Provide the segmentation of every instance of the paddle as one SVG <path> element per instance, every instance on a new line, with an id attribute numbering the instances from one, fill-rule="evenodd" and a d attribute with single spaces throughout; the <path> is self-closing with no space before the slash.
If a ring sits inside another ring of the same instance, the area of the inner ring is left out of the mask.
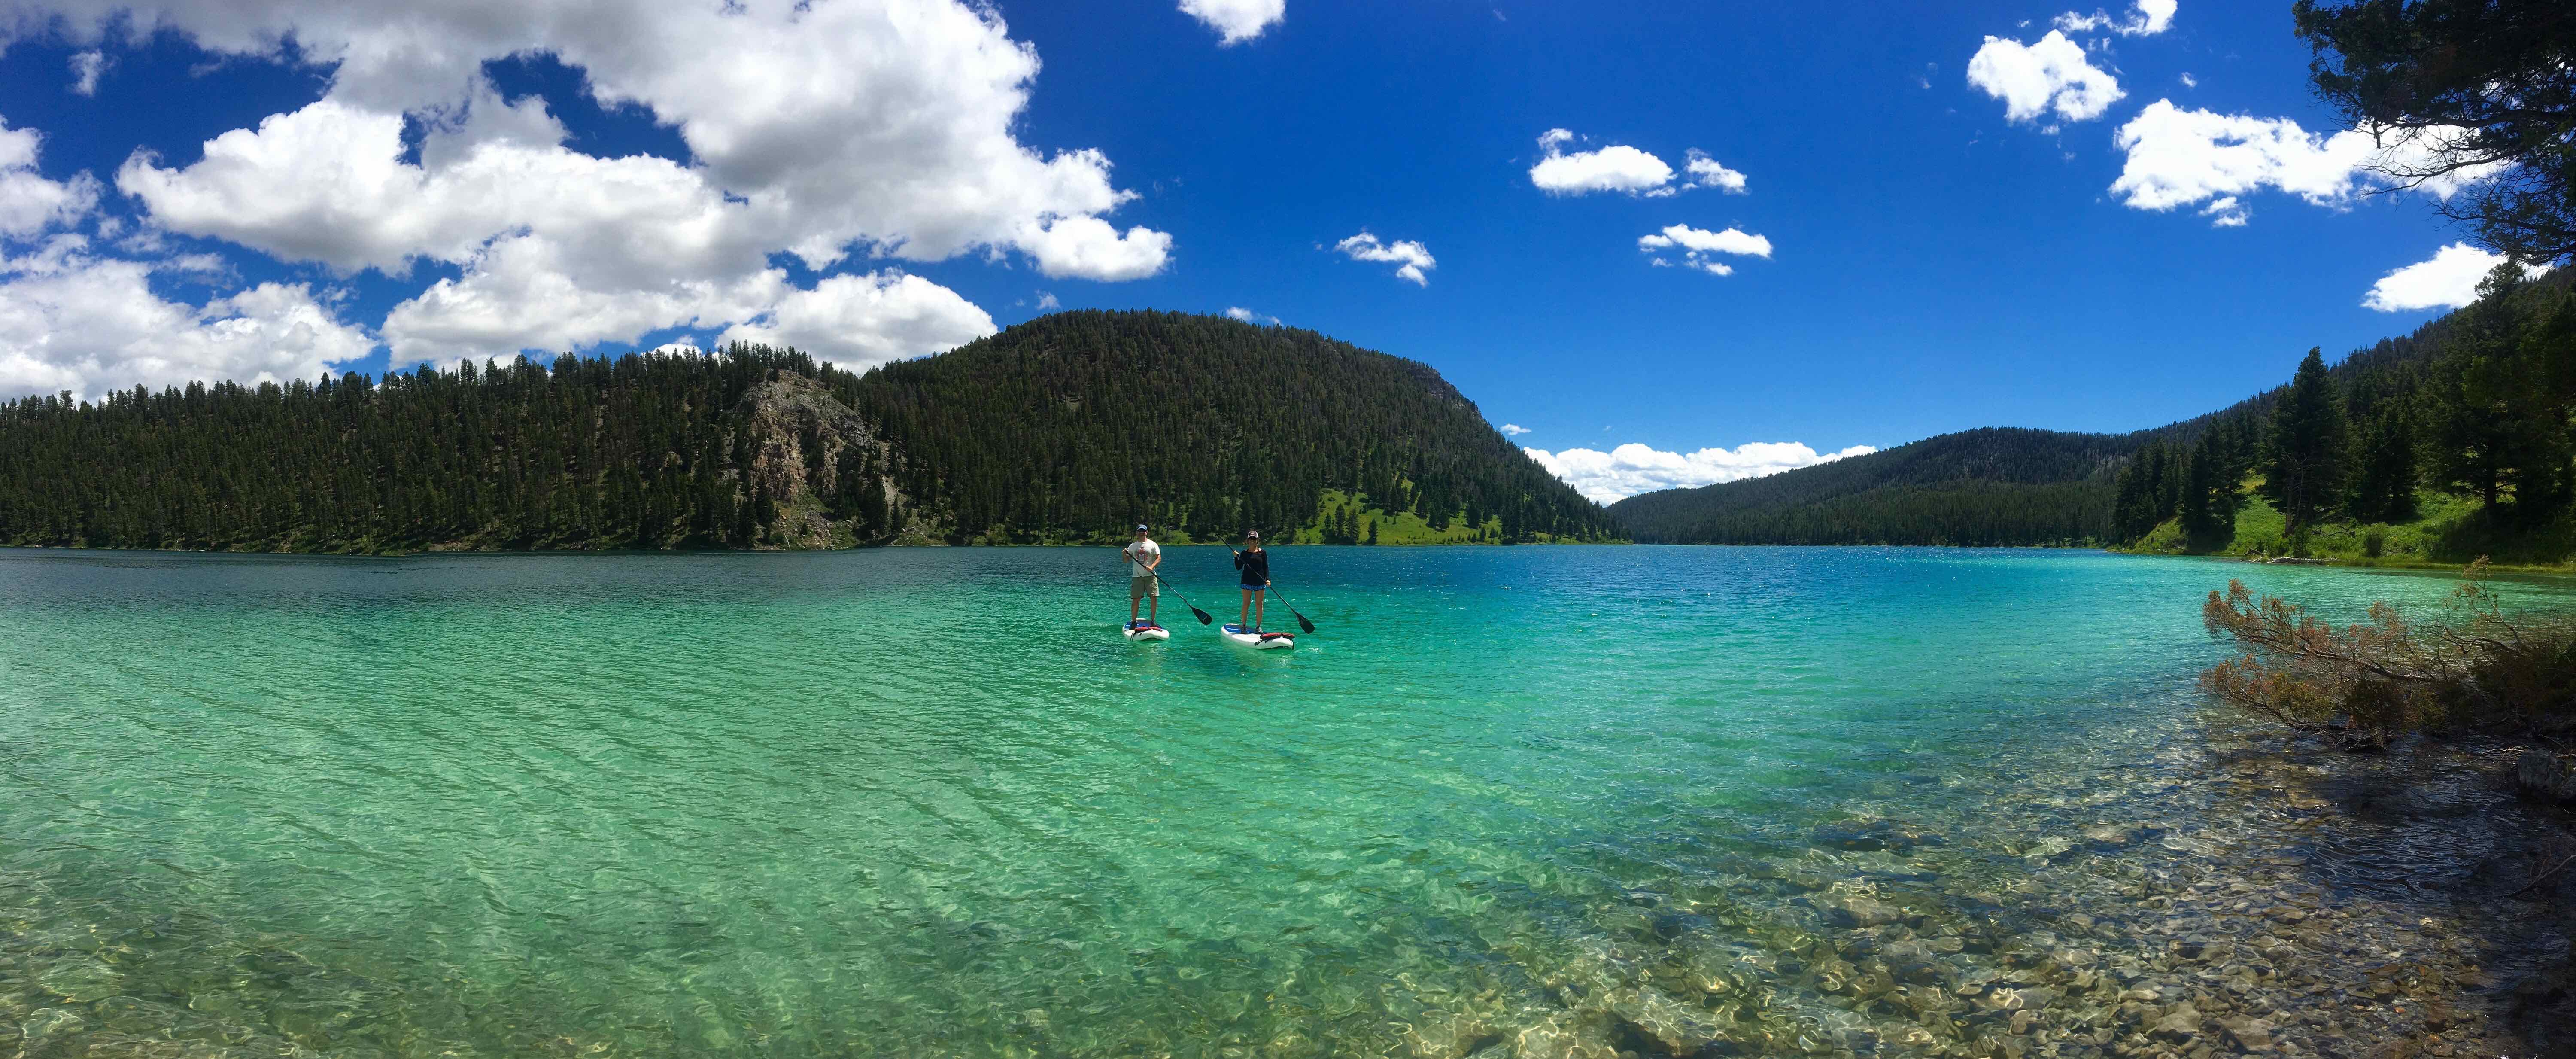
<path id="1" fill-rule="evenodd" d="M 1213 618 L 1209 613 L 1199 608 L 1182 596 L 1175 587 L 1173 594 L 1183 602 L 1203 625 L 1209 625 L 1213 623 Z M 1170 588 L 1169 582 L 1161 578 L 1159 573 L 1153 574 L 1158 583 Z"/>
<path id="2" fill-rule="evenodd" d="M 1293 604 L 1288 601 L 1273 588 L 1268 590 L 1272 596 L 1279 598 L 1283 604 L 1288 606 L 1291 611 L 1297 618 L 1301 628 L 1305 633 L 1312 634 L 1316 632 L 1316 627 L 1313 622 L 1295 608 Z"/>

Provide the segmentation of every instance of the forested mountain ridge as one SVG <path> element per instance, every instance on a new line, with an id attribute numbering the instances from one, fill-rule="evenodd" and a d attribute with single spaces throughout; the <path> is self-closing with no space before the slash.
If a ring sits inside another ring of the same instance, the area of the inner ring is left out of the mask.
<path id="1" fill-rule="evenodd" d="M 1311 331 L 1179 313 L 1075 311 L 1038 318 L 939 356 L 897 363 L 834 387 L 904 454 L 896 480 L 953 519 L 961 541 L 1071 541 L 1116 539 L 1139 518 L 1191 539 L 1232 539 L 1251 527 L 1270 534 L 1315 521 L 1325 490 L 1360 494 L 1390 514 L 1414 513 L 1438 530 L 1462 519 L 1504 541 L 1608 539 L 1614 531 L 1606 513 L 1530 460 L 1430 366 L 1342 343 Z"/>
<path id="2" fill-rule="evenodd" d="M 884 480 L 889 451 L 822 383 L 835 373 L 800 354 L 752 348 L 712 357 L 655 352 L 612 359 L 563 357 L 547 368 L 522 358 L 510 365 L 394 373 L 378 382 L 361 375 L 249 387 L 233 383 L 117 393 L 93 405 L 50 396 L 0 404 L 0 544 L 281 551 L 383 552 L 429 549 L 812 547 L 887 539 L 911 519 L 900 491 Z"/>
<path id="3" fill-rule="evenodd" d="M 2397 343 L 2385 343 L 2329 369 L 2313 349 L 2286 386 L 2214 417 L 2195 434 L 2152 440 L 2118 473 L 2112 541 L 2139 551 L 2329 556 L 2359 561 L 2457 563 L 2484 556 L 2515 564 L 2556 565 L 2576 559 L 2576 288 L 2576 270 L 2536 278 L 2510 263 L 2486 277 L 2477 300 Z"/>
<path id="4" fill-rule="evenodd" d="M 2109 511 L 2109 473 L 2140 443 L 2131 435 L 2101 435 L 2018 428 L 1982 428 L 1929 438 L 1879 452 L 1738 482 L 1644 494 L 1612 504 L 1610 511 L 1638 540 L 1670 543 L 2003 545 L 2089 542 L 2095 538 Z"/>
<path id="5" fill-rule="evenodd" d="M 1206 538 L 1313 523 L 1326 490 L 1365 491 L 1424 522 L 1473 517 L 1503 539 L 1604 539 L 1607 515 L 1528 460 L 1429 367 L 1294 331 L 1171 313 L 1071 313 L 1027 323 L 956 351 L 855 376 L 793 351 L 741 346 L 710 355 L 666 352 L 402 372 L 250 386 L 228 383 L 114 393 L 98 403 L 43 396 L 0 403 L 0 544 L 281 551 L 384 552 L 460 548 L 812 548 L 888 543 L 1117 541 L 1140 518 Z"/>
<path id="6" fill-rule="evenodd" d="M 2405 520 L 2418 490 L 2465 489 L 2480 496 L 2481 524 L 2448 532 L 2440 560 L 2474 546 L 2529 551 L 2548 497 L 2576 494 L 2566 423 L 2576 416 L 2576 389 L 2576 374 L 2576 310 L 2561 310 L 2576 273 L 2510 281 L 2483 301 L 2325 365 L 2318 357 L 2302 369 L 2307 402 L 2294 418 L 2315 424 L 2281 431 L 2284 404 L 2302 391 L 2298 378 L 2211 413 L 2163 426 L 2119 435 L 1991 428 L 1949 434 L 1863 456 L 1736 483 L 1644 494 L 1612 505 L 1611 511 L 1639 541 L 1684 543 L 2043 545 L 2131 545 L 2151 538 L 2153 550 L 2218 550 L 2236 543 L 2262 550 L 2298 550 L 2287 537 L 2302 530 L 2267 512 L 2292 475 L 2279 470 L 2317 464 L 2316 502 L 2301 501 L 2310 529 Z M 2232 522 L 2239 510 L 2256 511 L 2256 522 L 2263 539 L 2237 542 Z M 2281 462 L 2287 438 L 2310 439 L 2290 465 Z M 2432 472 L 2444 452 L 2453 470 Z M 2485 524 L 2513 513 L 2513 526 Z"/>

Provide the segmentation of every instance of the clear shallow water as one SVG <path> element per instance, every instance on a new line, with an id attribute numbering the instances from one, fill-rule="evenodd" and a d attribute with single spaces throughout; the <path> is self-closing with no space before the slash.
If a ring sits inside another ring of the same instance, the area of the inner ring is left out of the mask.
<path id="1" fill-rule="evenodd" d="M 2019 783 L 2140 768 L 2201 716 L 2189 676 L 2218 655 L 2197 624 L 2198 597 L 2232 577 L 2355 614 L 2371 597 L 2430 603 L 2451 587 L 2439 578 L 2056 552 L 1640 548 L 1282 549 L 1274 573 L 1322 631 L 1279 653 L 1229 649 L 1167 594 L 1168 643 L 1125 642 L 1123 571 L 1109 550 L 894 550 L 808 555 L 467 556 L 388 560 L 0 551 L 0 1021 L 28 1054 L 727 1055 L 1574 1054 L 1620 1026 L 1572 1016 L 1595 986 L 1652 1008 L 1658 974 L 1762 995 L 1741 1009 L 1716 986 L 1689 1002 L 1788 1049 L 1850 1045 L 1812 971 L 1776 967 L 1830 900 L 1928 872 L 1852 831 L 1898 819 L 1979 888 L 2008 891 L 2033 864 L 2024 843 L 2083 821 Z M 1222 549 L 1173 549 L 1165 571 L 1222 622 L 1234 616 Z"/>

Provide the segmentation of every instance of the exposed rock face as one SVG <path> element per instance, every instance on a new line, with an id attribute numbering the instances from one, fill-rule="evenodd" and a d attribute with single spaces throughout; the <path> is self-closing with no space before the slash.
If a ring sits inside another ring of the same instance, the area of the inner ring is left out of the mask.
<path id="1" fill-rule="evenodd" d="M 764 546 L 797 549 L 816 549 L 920 537 L 932 531 L 933 514 L 917 511 L 886 471 L 898 455 L 858 413 L 832 395 L 820 382 L 792 372 L 773 371 L 768 380 L 746 392 L 737 408 L 738 430 L 750 440 L 751 449 L 740 487 L 747 502 L 766 497 L 776 509 L 764 533 Z M 883 515 L 868 498 L 871 483 L 880 492 Z"/>

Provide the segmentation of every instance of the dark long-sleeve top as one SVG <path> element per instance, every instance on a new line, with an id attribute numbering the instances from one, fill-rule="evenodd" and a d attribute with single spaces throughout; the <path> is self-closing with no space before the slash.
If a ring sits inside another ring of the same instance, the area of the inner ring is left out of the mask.
<path id="1" fill-rule="evenodd" d="M 1239 584 L 1254 586 L 1266 585 L 1269 580 L 1268 562 L 1266 550 L 1254 549 L 1235 552 L 1234 563 L 1239 572 Z"/>

